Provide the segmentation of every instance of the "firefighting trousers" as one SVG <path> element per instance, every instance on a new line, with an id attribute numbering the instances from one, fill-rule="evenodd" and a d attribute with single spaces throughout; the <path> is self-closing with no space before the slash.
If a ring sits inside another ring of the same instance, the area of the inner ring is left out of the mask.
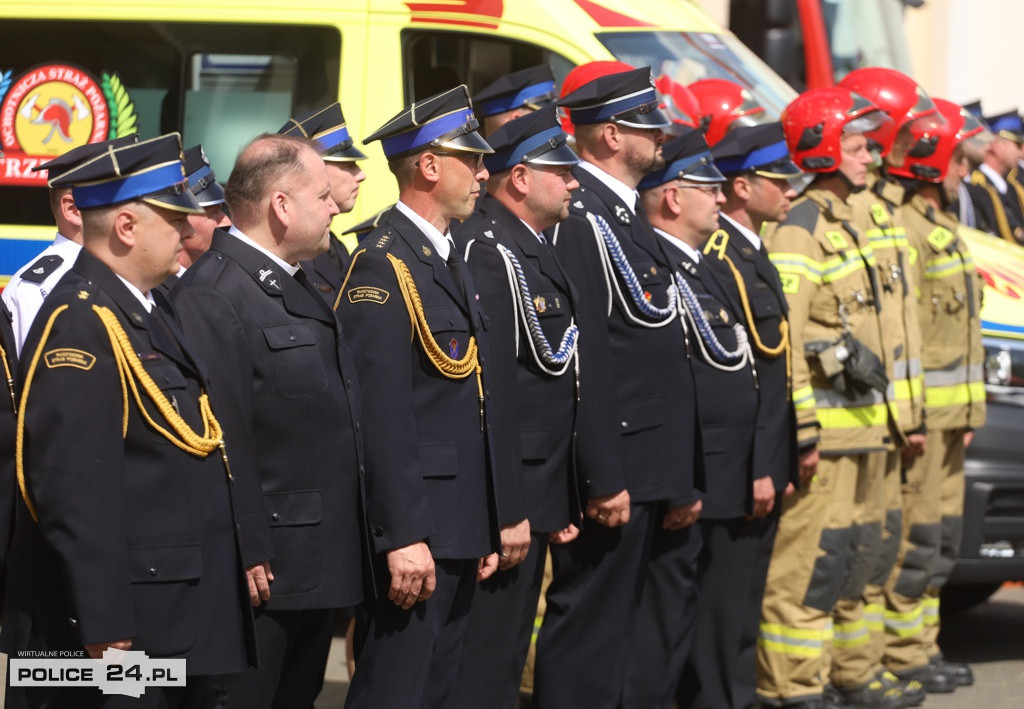
<path id="1" fill-rule="evenodd" d="M 891 670 L 902 671 L 921 667 L 939 651 L 935 642 L 939 628 L 939 593 L 959 551 L 964 493 L 964 460 L 963 429 L 929 431 L 925 453 L 905 470 L 906 481 L 903 488 L 904 524 L 899 556 L 885 587 L 885 663 Z"/>
<path id="2" fill-rule="evenodd" d="M 857 545 L 847 581 L 833 612 L 833 635 L 831 651 L 831 682 L 838 687 L 856 687 L 870 681 L 882 667 L 883 654 L 882 631 L 882 586 L 888 577 L 898 551 L 902 513 L 900 506 L 900 476 L 898 452 L 866 453 L 867 462 L 859 469 L 852 524 Z"/>
<path id="3" fill-rule="evenodd" d="M 872 453 L 840 456 L 821 456 L 816 475 L 810 483 L 784 500 L 766 582 L 757 653 L 757 691 L 763 702 L 773 705 L 819 696 L 823 690 L 828 670 L 825 650 L 832 637 L 831 613 L 847 581 L 848 571 L 858 545 L 852 524 L 859 479 L 872 463 Z"/>

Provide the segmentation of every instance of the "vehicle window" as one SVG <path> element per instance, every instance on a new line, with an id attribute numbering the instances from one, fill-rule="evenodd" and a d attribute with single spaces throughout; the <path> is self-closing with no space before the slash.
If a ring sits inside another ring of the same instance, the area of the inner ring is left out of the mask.
<path id="1" fill-rule="evenodd" d="M 546 63 L 550 66 L 558 86 L 575 64 L 551 50 L 525 42 L 463 32 L 405 30 L 402 34 L 404 83 L 406 103 L 425 98 L 466 83 L 471 96 L 505 74 Z"/>
<path id="2" fill-rule="evenodd" d="M 655 76 L 666 74 L 684 85 L 705 78 L 722 78 L 741 84 L 753 94 L 770 115 L 777 116 L 795 96 L 795 92 L 758 58 L 730 34 L 676 32 L 660 31 L 656 32 L 641 31 L 633 32 L 597 33 L 597 37 L 617 59 L 637 67 L 650 65 Z"/>
<path id="3" fill-rule="evenodd" d="M 341 35 L 332 27 L 193 23 L 6 20 L 0 51 L 0 140 L 5 157 L 0 166 L 0 198 L 6 223 L 52 224 L 44 181 L 30 168 L 87 141 L 94 141 L 138 131 L 142 140 L 175 130 L 181 132 L 185 148 L 201 142 L 219 177 L 227 178 L 240 145 L 262 131 L 276 131 L 289 117 L 337 100 Z"/>

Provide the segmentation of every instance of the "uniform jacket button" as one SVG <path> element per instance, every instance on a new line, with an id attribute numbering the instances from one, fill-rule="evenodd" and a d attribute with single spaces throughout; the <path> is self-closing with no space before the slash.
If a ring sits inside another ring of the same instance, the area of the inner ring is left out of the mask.
<path id="1" fill-rule="evenodd" d="M 73 617 L 68 617 L 67 621 L 72 628 L 77 627 L 78 623 L 77 619 Z"/>
<path id="2" fill-rule="evenodd" d="M 151 577 L 154 577 L 158 575 L 158 570 L 154 567 L 149 569 L 149 573 Z"/>
<path id="3" fill-rule="evenodd" d="M 373 531 L 375 536 L 379 537 L 383 536 L 384 531 L 382 526 L 378 525 L 376 526 L 375 526 Z"/>
<path id="4" fill-rule="evenodd" d="M 279 513 L 271 513 L 271 517 L 272 521 L 279 521 L 280 517 Z"/>

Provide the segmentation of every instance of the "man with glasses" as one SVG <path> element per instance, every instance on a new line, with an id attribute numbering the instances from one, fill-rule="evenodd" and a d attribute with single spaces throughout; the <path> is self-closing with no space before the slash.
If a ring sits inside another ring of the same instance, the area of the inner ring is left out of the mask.
<path id="1" fill-rule="evenodd" d="M 547 233 L 579 294 L 579 319 L 585 329 L 580 341 L 581 397 L 593 397 L 577 422 L 580 439 L 592 442 L 577 449 L 578 474 L 585 507 L 584 528 L 578 540 L 552 549 L 553 576 L 537 651 L 535 701 L 537 708 L 614 707 L 622 700 L 632 628 L 655 525 L 675 530 L 694 522 L 700 505 L 695 486 L 701 468 L 693 376 L 678 315 L 671 265 L 650 227 L 635 190 L 643 176 L 665 164 L 660 151 L 668 121 L 660 111 L 649 67 L 598 77 L 559 100 L 559 105 L 570 109 L 581 163 L 573 172 L 580 185 L 570 200 L 569 217 Z M 614 371 L 612 380 L 587 383 L 588 371 Z"/>
<path id="2" fill-rule="evenodd" d="M 492 456 L 504 446 L 488 387 L 490 374 L 485 325 L 473 282 L 447 231 L 452 220 L 470 217 L 487 172 L 482 157 L 493 152 L 480 135 L 465 85 L 414 103 L 366 139 L 380 141 L 399 188 L 399 200 L 355 253 L 336 305 L 350 342 L 362 390 L 362 432 L 366 449 L 366 513 L 379 589 L 378 598 L 368 601 L 356 631 L 357 665 L 347 699 L 347 707 L 451 707 L 466 626 L 476 581 L 489 577 L 498 566 L 498 552 L 519 559 L 530 542 L 528 530 L 502 544 L 498 526 L 520 523 L 526 516 L 521 500 L 504 488 Z"/>
<path id="3" fill-rule="evenodd" d="M 766 229 L 764 239 L 788 300 L 792 371 L 792 397 L 796 413 L 801 489 L 785 499 L 768 573 L 758 648 L 758 695 L 769 706 L 822 707 L 831 615 L 840 598 L 859 598 L 871 568 L 863 561 L 875 557 L 880 540 L 853 526 L 854 503 L 868 490 L 880 491 L 887 452 L 894 449 L 886 393 L 888 382 L 880 356 L 883 342 L 877 307 L 877 278 L 868 240 L 853 228 L 849 195 L 865 187 L 872 158 L 866 135 L 887 118 L 873 103 L 843 87 L 808 90 L 787 106 L 781 120 L 789 151 L 800 168 L 815 174 L 813 183 L 794 204 L 783 221 Z M 857 685 L 836 686 L 840 703 L 891 708 L 904 706 L 905 699 L 899 688 L 874 678 Z"/>
<path id="4" fill-rule="evenodd" d="M 649 174 L 639 185 L 641 202 L 672 265 L 683 304 L 681 315 L 691 346 L 707 478 L 698 522 L 677 531 L 656 527 L 633 638 L 629 674 L 623 706 L 670 707 L 688 656 L 705 656 L 707 673 L 694 677 L 688 691 L 707 690 L 699 704 L 688 698 L 684 706 L 738 706 L 728 686 L 735 680 L 749 686 L 753 684 L 754 669 L 752 661 L 741 678 L 739 637 L 755 632 L 760 608 L 749 609 L 744 601 L 763 579 L 751 578 L 757 547 L 748 515 L 764 515 L 774 499 L 754 501 L 751 490 L 760 465 L 752 456 L 759 405 L 756 377 L 738 302 L 725 290 L 699 250 L 718 227 L 718 211 L 725 201 L 721 187 L 726 178 L 717 170 L 702 132 L 686 128 L 682 134 L 664 144 L 666 166 Z"/>
<path id="5" fill-rule="evenodd" d="M 786 298 L 779 277 L 758 234 L 765 222 L 784 220 L 796 192 L 790 183 L 803 175 L 791 159 L 779 123 L 736 127 L 712 148 L 715 165 L 727 178 L 722 184 L 724 199 L 718 218 L 719 228 L 703 247 L 702 266 L 713 274 L 742 309 L 737 313 L 747 330 L 758 380 L 758 408 L 751 457 L 754 462 L 749 489 L 749 514 L 731 523 L 743 531 L 733 555 L 744 583 L 731 585 L 730 604 L 717 606 L 721 614 L 699 613 L 693 645 L 706 649 L 721 645 L 729 648 L 725 657 L 735 658 L 733 667 L 722 667 L 715 652 L 690 652 L 677 698 L 680 706 L 752 706 L 756 699 L 754 690 L 755 656 L 763 592 L 783 495 L 788 485 L 797 483 L 795 419 L 789 389 L 789 346 Z M 706 582 L 703 587 L 706 597 L 718 591 Z"/>

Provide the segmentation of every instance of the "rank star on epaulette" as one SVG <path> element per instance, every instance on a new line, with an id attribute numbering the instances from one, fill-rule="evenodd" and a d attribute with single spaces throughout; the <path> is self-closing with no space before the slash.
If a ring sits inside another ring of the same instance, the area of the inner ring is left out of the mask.
<path id="1" fill-rule="evenodd" d="M 41 283 L 63 263 L 64 259 L 60 256 L 56 254 L 51 254 L 42 257 L 35 262 L 21 274 L 21 279 L 28 282 Z"/>
<path id="2" fill-rule="evenodd" d="M 265 264 L 254 272 L 262 286 L 268 291 L 281 292 L 283 291 L 281 278 L 277 272 Z"/>
<path id="3" fill-rule="evenodd" d="M 380 236 L 375 244 L 375 248 L 382 249 L 386 247 L 390 241 L 392 237 L 392 233 L 389 231 Z"/>
<path id="4" fill-rule="evenodd" d="M 584 208 L 584 204 L 579 199 L 572 204 L 572 206 L 577 209 L 582 209 Z"/>
<path id="5" fill-rule="evenodd" d="M 485 236 L 490 239 L 494 239 L 494 235 L 492 230 L 488 230 L 484 232 L 484 236 Z"/>
<path id="6" fill-rule="evenodd" d="M 543 295 L 537 295 L 533 300 L 537 313 L 544 313 L 547 309 L 547 302 Z"/>
<path id="7" fill-rule="evenodd" d="M 631 222 L 628 209 L 621 205 L 615 205 L 614 209 L 616 218 L 621 224 L 625 225 L 629 225 Z"/>

